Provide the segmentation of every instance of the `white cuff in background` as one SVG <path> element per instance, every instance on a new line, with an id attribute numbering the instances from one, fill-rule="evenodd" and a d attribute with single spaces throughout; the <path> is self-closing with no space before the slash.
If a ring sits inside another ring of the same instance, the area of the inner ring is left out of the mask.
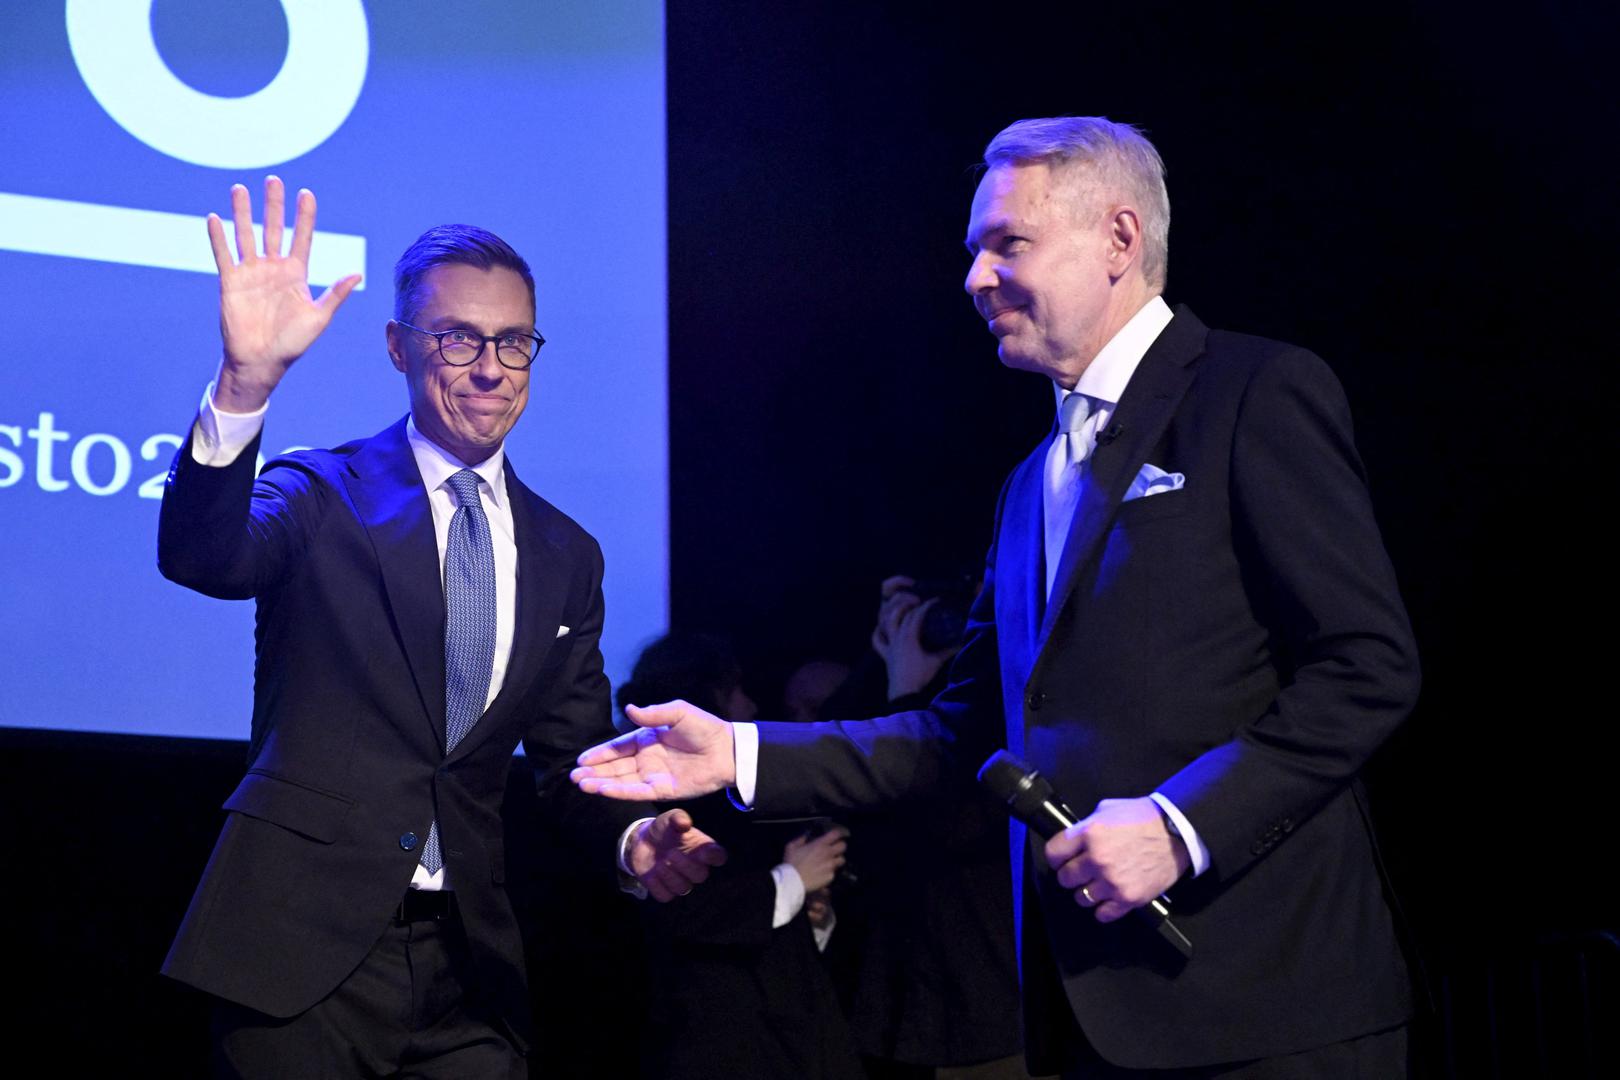
<path id="1" fill-rule="evenodd" d="M 791 864 L 783 863 L 773 868 L 771 872 L 775 885 L 775 900 L 772 925 L 773 929 L 783 927 L 796 916 L 805 903 L 806 893 L 802 877 Z"/>

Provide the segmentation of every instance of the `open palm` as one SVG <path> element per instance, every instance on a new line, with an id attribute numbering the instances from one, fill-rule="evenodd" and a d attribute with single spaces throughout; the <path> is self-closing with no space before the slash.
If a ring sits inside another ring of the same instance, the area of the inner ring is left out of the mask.
<path id="1" fill-rule="evenodd" d="M 287 370 L 328 326 L 334 313 L 361 279 L 353 274 L 334 283 L 317 299 L 308 287 L 308 262 L 316 215 L 315 197 L 307 189 L 298 194 L 292 243 L 286 256 L 281 253 L 284 228 L 284 187 L 273 175 L 265 180 L 264 239 L 262 251 L 253 238 L 251 199 L 243 184 L 231 188 L 232 215 L 238 255 L 234 258 L 226 239 L 225 225 L 218 215 L 208 215 L 208 231 L 220 277 L 221 299 L 220 316 L 224 355 L 216 401 L 231 412 L 253 411 L 263 404 Z"/>
<path id="2" fill-rule="evenodd" d="M 637 729 L 581 753 L 571 778 L 585 792 L 633 801 L 683 799 L 720 790 L 735 781 L 735 759 L 731 724 L 681 700 L 647 707 L 627 706 L 625 712 Z"/>

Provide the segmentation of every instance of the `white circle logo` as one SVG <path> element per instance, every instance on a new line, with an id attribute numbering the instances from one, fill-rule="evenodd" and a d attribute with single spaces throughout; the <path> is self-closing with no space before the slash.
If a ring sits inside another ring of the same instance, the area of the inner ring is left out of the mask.
<path id="1" fill-rule="evenodd" d="M 330 137 L 350 115 L 362 88 L 369 58 L 369 34 L 361 0 L 280 0 L 288 26 L 288 48 L 282 67 L 270 84 L 245 97 L 228 98 L 201 93 L 178 79 L 162 60 L 152 34 L 150 13 L 154 0 L 66 0 L 66 24 L 72 55 L 87 88 L 110 117 L 136 138 L 164 154 L 194 164 L 231 170 L 275 165 L 309 152 Z"/>

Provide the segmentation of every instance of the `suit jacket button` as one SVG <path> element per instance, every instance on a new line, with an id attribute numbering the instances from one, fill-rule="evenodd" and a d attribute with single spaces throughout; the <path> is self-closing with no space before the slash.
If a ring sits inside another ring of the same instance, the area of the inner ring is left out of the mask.
<path id="1" fill-rule="evenodd" d="M 399 845 L 403 851 L 412 851 L 417 846 L 419 838 L 414 832 L 406 832 L 399 837 Z"/>
<path id="2" fill-rule="evenodd" d="M 1029 709 L 1033 711 L 1038 711 L 1043 705 L 1046 699 L 1046 695 L 1042 692 L 1038 691 L 1031 691 L 1026 698 L 1026 704 Z"/>

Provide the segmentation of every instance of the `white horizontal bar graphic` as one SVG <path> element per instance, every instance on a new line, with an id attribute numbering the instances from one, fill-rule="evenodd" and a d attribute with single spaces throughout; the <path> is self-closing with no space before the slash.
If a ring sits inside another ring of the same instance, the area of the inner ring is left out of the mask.
<path id="1" fill-rule="evenodd" d="M 205 217 L 0 192 L 0 250 L 212 274 L 216 269 L 205 227 Z M 313 237 L 308 279 L 312 286 L 325 286 L 350 273 L 365 273 L 365 237 L 317 230 Z M 225 233 L 234 253 L 235 233 L 227 217 Z M 289 224 L 284 233 L 283 247 L 290 247 L 292 230 Z M 252 226 L 257 243 L 262 246 L 262 225 Z"/>

